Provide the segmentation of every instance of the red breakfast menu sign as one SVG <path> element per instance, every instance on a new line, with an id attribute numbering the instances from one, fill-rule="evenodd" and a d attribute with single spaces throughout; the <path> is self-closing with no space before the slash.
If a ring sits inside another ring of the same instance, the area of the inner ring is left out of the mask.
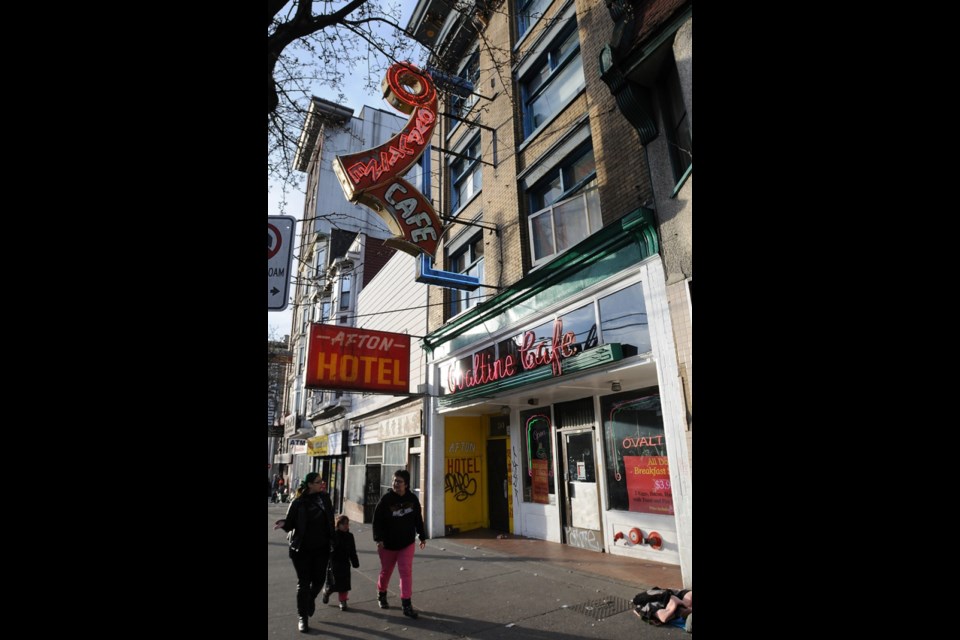
<path id="1" fill-rule="evenodd" d="M 666 456 L 628 456 L 623 457 L 629 500 L 629 511 L 669 515 L 674 515 L 668 461 Z"/>

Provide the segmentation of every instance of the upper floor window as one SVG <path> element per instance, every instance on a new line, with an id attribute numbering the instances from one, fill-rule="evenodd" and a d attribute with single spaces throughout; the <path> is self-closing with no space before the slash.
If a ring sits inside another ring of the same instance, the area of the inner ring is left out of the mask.
<path id="1" fill-rule="evenodd" d="M 532 214 L 528 218 L 532 262 L 535 267 L 546 262 L 600 229 L 602 222 L 599 195 L 596 186 L 596 168 L 591 141 L 588 139 L 543 176 L 528 191 Z"/>
<path id="2" fill-rule="evenodd" d="M 522 75 L 521 82 L 523 106 L 524 137 L 528 137 L 535 130 L 562 110 L 585 86 L 578 34 L 575 20 L 572 25 L 563 31 L 531 68 Z"/>
<path id="3" fill-rule="evenodd" d="M 478 135 L 466 148 L 462 153 L 466 158 L 459 158 L 450 164 L 451 194 L 451 211 L 455 213 L 480 191 L 482 186 L 482 176 L 481 165 L 478 161 L 480 157 L 480 139 Z"/>
<path id="4" fill-rule="evenodd" d="M 324 275 L 326 268 L 326 239 L 322 238 L 317 242 L 314 257 L 314 277 L 319 278 Z"/>
<path id="5" fill-rule="evenodd" d="M 518 41 L 544 14 L 553 0 L 517 0 Z"/>
<path id="6" fill-rule="evenodd" d="M 310 320 L 310 311 L 309 307 L 305 305 L 301 305 L 300 312 L 300 318 L 301 322 L 300 333 L 306 333 Z"/>
<path id="7" fill-rule="evenodd" d="M 539 210 L 584 189 L 587 185 L 595 180 L 596 174 L 596 166 L 592 146 L 592 142 L 589 140 L 582 144 L 550 171 L 530 190 L 532 209 Z"/>
<path id="8" fill-rule="evenodd" d="M 670 55 L 657 81 L 657 90 L 665 135 L 667 140 L 668 152 L 674 176 L 674 182 L 679 182 L 692 162 L 692 138 L 689 125 L 689 120 L 682 94 L 676 61 Z"/>
<path id="9" fill-rule="evenodd" d="M 339 309 L 350 309 L 350 297 L 352 278 L 350 275 L 346 275 L 341 278 Z"/>
<path id="10" fill-rule="evenodd" d="M 479 82 L 480 75 L 479 58 L 479 48 L 469 56 L 458 74 L 459 77 L 469 82 L 475 87 Z M 461 118 L 465 118 L 479 98 L 475 95 L 471 94 L 466 96 L 452 95 L 450 105 L 450 113 Z M 456 126 L 459 121 L 453 120 L 450 127 L 451 132 Z"/>
<path id="11" fill-rule="evenodd" d="M 482 233 L 473 237 L 461 247 L 455 249 L 448 254 L 447 265 L 447 270 L 455 273 L 459 273 L 478 278 L 483 283 L 483 266 L 484 244 Z M 481 296 L 480 289 L 471 292 L 457 289 L 450 289 L 450 318 L 478 304 Z"/>

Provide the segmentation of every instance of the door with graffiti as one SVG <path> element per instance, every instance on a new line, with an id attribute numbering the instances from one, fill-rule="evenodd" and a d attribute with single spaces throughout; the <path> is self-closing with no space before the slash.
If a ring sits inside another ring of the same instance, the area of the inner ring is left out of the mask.
<path id="1" fill-rule="evenodd" d="M 467 531 L 485 526 L 484 510 L 487 482 L 484 476 L 485 462 L 485 451 L 483 421 L 479 416 L 452 417 L 446 418 L 446 452 L 444 458 L 444 521 L 449 530 Z"/>
<path id="2" fill-rule="evenodd" d="M 578 429 L 558 431 L 562 464 L 561 473 L 563 492 L 562 522 L 565 540 L 567 544 L 596 551 L 603 551 L 599 494 L 597 478 L 593 428 L 583 429 Z"/>

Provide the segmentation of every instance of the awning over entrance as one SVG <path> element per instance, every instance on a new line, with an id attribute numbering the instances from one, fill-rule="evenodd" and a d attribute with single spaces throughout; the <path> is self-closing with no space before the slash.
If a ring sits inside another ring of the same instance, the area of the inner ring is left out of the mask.
<path id="1" fill-rule="evenodd" d="M 658 253 L 659 247 L 653 210 L 641 207 L 602 229 L 571 248 L 562 256 L 515 283 L 505 291 L 488 301 L 481 304 L 423 338 L 424 345 L 433 351 L 433 359 L 441 359 L 460 349 L 479 342 L 501 330 L 534 316 L 541 311 Z"/>

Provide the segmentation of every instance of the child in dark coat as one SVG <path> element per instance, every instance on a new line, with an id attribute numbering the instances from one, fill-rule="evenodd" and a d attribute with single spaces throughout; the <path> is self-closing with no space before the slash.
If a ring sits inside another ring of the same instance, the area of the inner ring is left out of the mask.
<path id="1" fill-rule="evenodd" d="M 350 566 L 359 568 L 359 560 L 357 555 L 354 537 L 349 530 L 349 518 L 345 515 L 339 515 L 336 520 L 336 528 L 331 544 L 331 551 L 326 580 L 323 591 L 322 600 L 324 604 L 328 604 L 330 594 L 335 591 L 339 593 L 339 606 L 342 611 L 348 610 L 347 602 L 351 584 Z"/>

